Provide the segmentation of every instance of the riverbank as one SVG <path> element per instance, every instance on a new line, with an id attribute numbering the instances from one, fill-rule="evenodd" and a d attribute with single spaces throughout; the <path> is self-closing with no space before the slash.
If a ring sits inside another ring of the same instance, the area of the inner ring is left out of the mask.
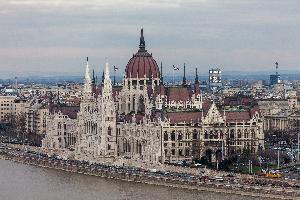
<path id="1" fill-rule="evenodd" d="M 281 187 L 274 185 L 257 186 L 249 184 L 241 184 L 233 178 L 226 178 L 221 182 L 214 180 L 212 180 L 208 177 L 203 177 L 180 173 L 160 172 L 151 172 L 138 168 L 113 166 L 97 163 L 99 164 L 89 164 L 88 162 L 84 162 L 73 160 L 64 160 L 32 153 L 23 152 L 19 150 L 10 149 L 12 150 L 3 151 L 0 155 L 0 159 L 5 159 L 24 164 L 34 165 L 35 166 L 54 169 L 100 177 L 116 179 L 126 181 L 131 181 L 141 183 L 163 186 L 181 188 L 212 192 L 242 195 L 260 198 L 279 199 L 299 199 L 300 191 L 290 186 L 288 187 Z"/>

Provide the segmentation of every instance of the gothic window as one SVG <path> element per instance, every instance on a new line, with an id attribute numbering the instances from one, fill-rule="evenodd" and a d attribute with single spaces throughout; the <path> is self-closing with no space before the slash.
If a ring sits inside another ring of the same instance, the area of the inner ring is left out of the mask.
<path id="1" fill-rule="evenodd" d="M 108 128 L 108 135 L 112 136 L 111 135 L 112 130 L 110 126 Z"/>
<path id="2" fill-rule="evenodd" d="M 206 129 L 204 132 L 204 138 L 207 139 L 208 139 L 208 131 Z"/>
<path id="3" fill-rule="evenodd" d="M 111 145 L 109 144 L 108 143 L 107 149 L 110 150 L 111 149 Z"/>
<path id="4" fill-rule="evenodd" d="M 142 113 L 146 112 L 145 111 L 145 105 L 144 101 L 145 101 L 143 96 L 141 95 L 139 99 L 138 107 L 138 111 Z"/>
<path id="5" fill-rule="evenodd" d="M 190 149 L 186 149 L 185 154 L 185 156 L 189 156 L 190 151 L 188 150 Z"/>
<path id="6" fill-rule="evenodd" d="M 61 123 L 59 121 L 58 125 L 58 129 L 61 129 Z"/>
<path id="7" fill-rule="evenodd" d="M 132 104 L 132 110 L 135 110 L 135 103 L 136 99 L 135 101 L 135 95 L 133 95 Z"/>
<path id="8" fill-rule="evenodd" d="M 173 156 L 174 154 L 175 156 L 175 149 L 173 149 L 171 151 Z"/>
<path id="9" fill-rule="evenodd" d="M 178 154 L 179 152 L 179 156 L 182 156 L 183 154 L 182 149 L 179 149 Z"/>
<path id="10" fill-rule="evenodd" d="M 230 138 L 234 138 L 234 132 L 235 132 L 233 128 L 231 131 L 230 129 Z"/>
<path id="11" fill-rule="evenodd" d="M 214 133 L 214 139 L 218 139 L 218 130 L 215 130 Z"/>
<path id="12" fill-rule="evenodd" d="M 168 134 L 166 130 L 164 133 L 164 141 L 168 141 Z"/>
<path id="13" fill-rule="evenodd" d="M 175 131 L 172 131 L 171 136 L 171 140 L 174 141 L 176 140 L 175 135 Z"/>
<path id="14" fill-rule="evenodd" d="M 245 129 L 244 134 L 244 138 L 248 138 L 248 131 L 249 130 Z"/>
<path id="15" fill-rule="evenodd" d="M 190 138 L 190 132 L 187 132 L 186 135 L 186 140 L 189 140 Z"/>
<path id="16" fill-rule="evenodd" d="M 223 139 L 224 135 L 223 131 L 221 129 L 220 131 L 220 139 Z"/>
<path id="17" fill-rule="evenodd" d="M 209 134 L 209 139 L 213 139 L 213 134 L 214 134 L 212 129 Z"/>
<path id="18" fill-rule="evenodd" d="M 238 134 L 238 138 L 241 138 L 241 130 L 239 128 L 237 132 Z"/>
<path id="19" fill-rule="evenodd" d="M 194 140 L 198 139 L 198 134 L 196 129 L 194 129 L 193 132 L 193 138 Z"/>
<path id="20" fill-rule="evenodd" d="M 182 140 L 182 133 L 180 132 L 179 131 L 178 138 L 179 141 Z"/>

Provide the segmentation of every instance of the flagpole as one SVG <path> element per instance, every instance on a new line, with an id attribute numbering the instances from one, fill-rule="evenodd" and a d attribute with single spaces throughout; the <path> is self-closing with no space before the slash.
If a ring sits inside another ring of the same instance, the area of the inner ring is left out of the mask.
<path id="1" fill-rule="evenodd" d="M 174 75 L 175 67 L 173 64 L 173 85 L 175 85 Z"/>

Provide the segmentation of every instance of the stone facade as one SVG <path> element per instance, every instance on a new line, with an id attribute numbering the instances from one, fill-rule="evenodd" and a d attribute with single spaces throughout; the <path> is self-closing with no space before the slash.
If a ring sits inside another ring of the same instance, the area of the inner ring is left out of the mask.
<path id="1" fill-rule="evenodd" d="M 52 149 L 63 149 L 65 148 L 70 149 L 74 149 L 75 147 L 76 140 L 77 126 L 76 119 L 72 119 L 68 116 L 60 112 L 58 112 L 53 114 L 49 114 L 46 119 L 47 123 L 46 135 L 44 139 L 42 141 L 42 147 Z"/>
<path id="2" fill-rule="evenodd" d="M 112 87 L 111 80 L 109 77 L 108 63 L 106 63 L 105 74 L 103 85 L 102 94 L 96 97 L 92 90 L 92 84 L 89 72 L 89 66 L 87 62 L 85 80 L 83 92 L 83 97 L 80 106 L 80 111 L 77 118 L 78 120 L 78 133 L 76 147 L 76 154 L 83 156 L 91 157 L 106 156 L 114 156 L 117 154 L 116 143 L 116 114 L 114 100 L 112 96 Z"/>

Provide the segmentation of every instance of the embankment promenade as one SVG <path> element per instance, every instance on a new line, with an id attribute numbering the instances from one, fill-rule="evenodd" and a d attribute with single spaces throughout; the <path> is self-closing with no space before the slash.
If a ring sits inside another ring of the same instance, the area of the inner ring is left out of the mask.
<path id="1" fill-rule="evenodd" d="M 121 166 L 116 166 L 98 163 L 91 163 L 83 161 L 58 159 L 54 157 L 43 154 L 30 151 L 23 151 L 20 149 L 8 148 L 0 151 L 0 159 L 4 159 L 24 164 L 32 165 L 45 168 L 60 170 L 73 173 L 77 173 L 106 178 L 116 179 L 126 181 L 172 187 L 189 189 L 203 191 L 233 194 L 268 199 L 300 199 L 300 181 L 293 181 L 277 180 L 262 178 L 251 179 L 247 180 L 235 177 L 223 177 L 218 180 L 214 177 L 184 173 L 180 173 L 169 171 L 153 171 L 140 168 Z"/>

